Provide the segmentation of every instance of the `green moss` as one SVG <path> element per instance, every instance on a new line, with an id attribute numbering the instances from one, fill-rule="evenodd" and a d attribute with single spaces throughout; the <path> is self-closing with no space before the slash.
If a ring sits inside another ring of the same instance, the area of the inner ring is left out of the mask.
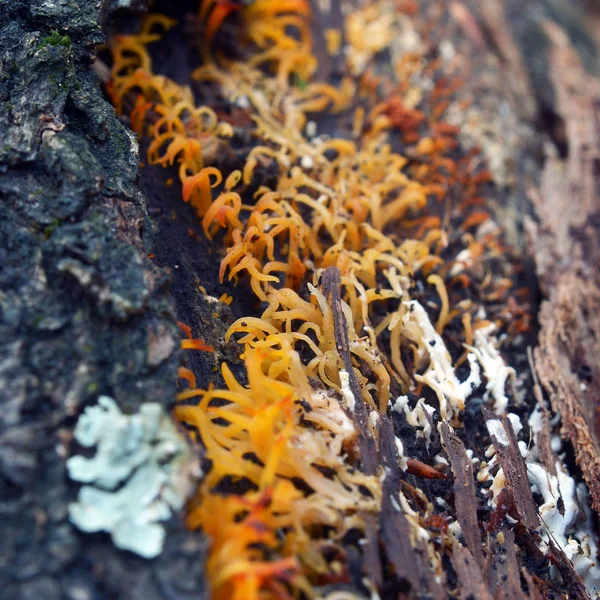
<path id="1" fill-rule="evenodd" d="M 71 47 L 71 41 L 68 35 L 61 35 L 57 30 L 53 30 L 49 36 L 42 38 L 42 39 L 38 47 L 43 48 L 47 46 L 60 47 Z"/>
<path id="2" fill-rule="evenodd" d="M 47 240 L 51 235 L 52 233 L 60 224 L 60 221 L 57 217 L 51 224 L 47 225 L 44 229 L 44 234 Z"/>

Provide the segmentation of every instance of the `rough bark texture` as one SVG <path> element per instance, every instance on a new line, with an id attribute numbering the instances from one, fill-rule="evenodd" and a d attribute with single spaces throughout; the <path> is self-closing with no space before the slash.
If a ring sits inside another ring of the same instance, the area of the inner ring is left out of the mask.
<path id="1" fill-rule="evenodd" d="M 536 126 L 540 140 L 545 146 L 544 154 L 536 169 L 522 180 L 534 208 L 534 218 L 525 220 L 529 243 L 543 300 L 539 312 L 539 345 L 534 351 L 536 367 L 542 384 L 551 401 L 553 411 L 561 415 L 563 437 L 572 444 L 578 464 L 589 488 L 595 510 L 600 512 L 600 487 L 597 474 L 600 467 L 600 417 L 598 409 L 600 378 L 598 358 L 600 347 L 600 279 L 598 267 L 600 259 L 600 149 L 598 142 L 600 123 L 600 88 L 598 43 L 600 36 L 597 6 L 585 1 L 569 3 L 547 0 L 528 3 L 526 11 L 519 2 L 495 0 L 488 3 L 468 3 L 502 62 L 512 94 L 523 118 Z"/>
<path id="2" fill-rule="evenodd" d="M 170 526 L 166 550 L 160 558 L 150 562 L 117 550 L 106 535 L 81 536 L 68 522 L 67 507 L 78 490 L 66 477 L 65 460 L 72 452 L 71 434 L 76 415 L 100 394 L 112 395 L 124 410 L 133 411 L 145 400 L 167 405 L 172 401 L 178 356 L 178 335 L 168 287 L 169 272 L 152 266 L 144 249 L 153 233 L 143 198 L 135 186 L 138 164 L 137 141 L 117 120 L 113 109 L 104 99 L 97 78 L 90 70 L 92 47 L 104 41 L 98 21 L 100 2 L 12 1 L 0 3 L 0 374 L 0 588 L 5 599 L 118 598 L 173 599 L 203 596 L 202 543 L 199 536 L 186 532 L 178 517 Z"/>
<path id="3" fill-rule="evenodd" d="M 67 521 L 67 506 L 78 490 L 66 477 L 65 460 L 72 452 L 71 435 L 76 416 L 101 393 L 113 396 L 124 410 L 135 410 L 143 401 L 172 402 L 179 355 L 175 308 L 201 337 L 221 337 L 231 313 L 212 319 L 206 309 L 192 303 L 190 291 L 198 285 L 199 263 L 170 237 L 193 227 L 189 209 L 176 198 L 155 199 L 150 177 L 140 184 L 162 218 L 155 220 L 163 239 L 155 247 L 156 228 L 146 211 L 146 199 L 136 186 L 139 157 L 135 138 L 117 120 L 90 68 L 92 47 L 103 41 L 100 25 L 117 9 L 148 10 L 146 0 L 78 0 L 0 1 L 0 405 L 0 586 L 3 598 L 28 600 L 136 598 L 172 600 L 203 597 L 203 541 L 199 535 L 186 532 L 179 518 L 170 523 L 165 553 L 151 562 L 117 550 L 105 535 L 81 536 Z M 544 298 L 539 318 L 541 329 L 535 358 L 540 380 L 563 424 L 564 435 L 572 444 L 596 509 L 600 511 L 598 413 L 593 403 L 600 394 L 600 290 L 599 261 L 600 85 L 594 77 L 600 17 L 595 11 L 584 27 L 584 2 L 498 0 L 437 2 L 422 2 L 423 16 L 437 38 L 449 41 L 463 60 L 463 75 L 474 106 L 456 118 L 487 157 L 497 184 L 499 217 L 507 224 L 509 240 L 521 245 L 524 238 L 519 215 L 536 211 L 537 221 L 530 221 L 531 249 Z M 460 470 L 466 456 L 460 440 L 444 433 L 460 497 L 465 496 L 463 527 L 468 548 L 456 547 L 453 560 L 458 582 L 450 582 L 462 597 L 541 597 L 528 572 L 522 572 L 528 591 L 521 587 L 513 533 L 507 529 L 504 543 L 490 542 L 491 564 L 481 565 L 478 532 L 473 530 L 473 497 L 468 487 L 471 475 Z M 406 523 L 387 499 L 399 487 L 398 475 L 388 478 L 381 527 L 392 532 L 384 541 L 392 556 L 402 556 Z M 416 552 L 393 564 L 398 576 L 436 597 L 446 596 Z M 535 562 L 537 548 L 524 531 L 517 542 Z M 563 576 L 574 597 L 585 597 L 578 581 L 565 571 Z M 383 451 L 385 464 L 397 464 L 391 437 Z M 174 271 L 155 267 L 146 254 L 151 251 Z M 212 364 L 202 358 L 206 380 L 212 379 Z M 544 160 L 543 146 L 553 148 L 553 157 Z M 169 209 L 183 216 L 177 222 L 166 215 Z"/>
<path id="4" fill-rule="evenodd" d="M 579 465 L 590 490 L 594 508 L 600 512 L 600 462 L 598 397 L 600 392 L 600 273 L 598 269 L 600 258 L 600 148 L 597 141 L 600 131 L 600 81 L 587 73 L 565 34 L 556 24 L 547 22 L 545 29 L 551 41 L 550 72 L 555 91 L 557 112 L 564 121 L 568 155 L 563 159 L 556 157 L 548 160 L 543 171 L 540 188 L 531 192 L 540 223 L 532 223 L 530 228 L 540 285 L 547 299 L 542 304 L 539 317 L 540 323 L 539 347 L 535 351 L 538 374 L 550 397 L 554 411 L 561 415 L 564 436 L 571 442 Z"/>
<path id="5" fill-rule="evenodd" d="M 481 540 L 477 516 L 477 501 L 474 476 L 472 463 L 461 440 L 451 430 L 448 424 L 444 422 L 441 427 L 442 442 L 449 458 L 454 476 L 455 504 L 458 518 L 466 544 L 473 554 L 479 566 L 483 566 L 485 558 L 482 553 Z"/>

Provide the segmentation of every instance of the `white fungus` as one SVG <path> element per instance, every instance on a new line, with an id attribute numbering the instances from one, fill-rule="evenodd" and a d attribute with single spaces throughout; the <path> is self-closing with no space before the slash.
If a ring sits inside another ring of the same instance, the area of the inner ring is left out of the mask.
<path id="1" fill-rule="evenodd" d="M 312 157 L 308 155 L 303 155 L 300 160 L 300 163 L 303 169 L 308 170 L 312 169 L 314 166 L 314 161 Z"/>
<path id="2" fill-rule="evenodd" d="M 306 130 L 306 135 L 308 138 L 312 138 L 316 136 L 317 132 L 317 124 L 313 121 L 308 121 L 306 125 L 305 132 Z"/>
<path id="3" fill-rule="evenodd" d="M 596 537 L 591 528 L 591 512 L 588 507 L 589 501 L 586 496 L 585 486 L 578 487 L 559 459 L 555 464 L 556 476 L 549 473 L 542 465 L 527 462 L 528 477 L 533 490 L 542 496 L 544 502 L 539 508 L 542 525 L 542 537 L 547 543 L 550 539 L 560 546 L 570 560 L 592 594 L 600 588 L 600 569 L 598 565 L 598 546 Z"/>
<path id="4" fill-rule="evenodd" d="M 435 409 L 425 402 L 423 398 L 419 399 L 415 407 L 411 410 L 409 406 L 409 401 L 407 396 L 404 395 L 397 398 L 392 409 L 399 413 L 404 413 L 407 423 L 417 429 L 417 437 L 424 437 L 427 446 L 429 446 L 431 433 L 431 426 L 430 417 L 435 413 Z"/>
<path id="5" fill-rule="evenodd" d="M 507 416 L 514 432 L 516 438 L 522 430 L 523 426 L 519 417 L 519 416 L 514 413 L 508 413 Z"/>
<path id="6" fill-rule="evenodd" d="M 349 379 L 349 375 L 347 371 L 342 369 L 339 373 L 341 386 L 341 393 L 347 409 L 354 412 L 356 401 L 354 395 L 350 387 Z"/>
<path id="7" fill-rule="evenodd" d="M 395 442 L 398 453 L 399 459 L 399 465 L 402 470 L 406 471 L 408 467 L 407 458 L 405 454 L 404 447 L 402 440 L 396 436 L 395 438 Z"/>
<path id="8" fill-rule="evenodd" d="M 496 419 L 491 419 L 486 422 L 486 426 L 491 437 L 495 440 L 501 445 L 505 447 L 509 445 L 509 442 L 507 434 L 501 421 Z"/>
<path id="9" fill-rule="evenodd" d="M 513 368 L 509 367 L 505 364 L 504 360 L 497 349 L 497 341 L 492 333 L 496 326 L 492 325 L 487 328 L 476 330 L 474 334 L 474 347 L 470 346 L 466 346 L 470 351 L 474 353 L 482 367 L 487 380 L 485 397 L 486 399 L 491 395 L 495 399 L 494 410 L 497 414 L 504 413 L 508 403 L 508 399 L 505 393 L 505 387 L 508 379 L 515 376 L 515 372 Z"/>
<path id="10" fill-rule="evenodd" d="M 415 375 L 416 379 L 430 387 L 437 394 L 440 404 L 440 411 L 442 419 L 447 419 L 455 413 L 464 409 L 466 400 L 481 383 L 480 370 L 473 353 L 468 354 L 468 359 L 470 370 L 467 380 L 460 382 L 457 377 L 451 362 L 451 358 L 442 338 L 436 331 L 432 324 L 426 311 L 418 301 L 412 301 L 404 303 L 409 309 L 403 317 L 404 335 L 410 339 L 416 341 L 425 340 L 420 349 L 420 359 L 424 358 L 425 353 L 429 359 L 429 366 L 423 375 Z"/>

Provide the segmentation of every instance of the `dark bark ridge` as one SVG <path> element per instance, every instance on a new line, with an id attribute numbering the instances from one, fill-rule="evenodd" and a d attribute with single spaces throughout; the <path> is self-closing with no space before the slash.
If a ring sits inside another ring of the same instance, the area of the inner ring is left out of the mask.
<path id="1" fill-rule="evenodd" d="M 167 405 L 172 401 L 178 356 L 178 335 L 168 290 L 169 272 L 153 267 L 146 254 L 154 232 L 145 212 L 145 201 L 135 186 L 138 164 L 137 141 L 116 118 L 113 108 L 103 99 L 98 80 L 90 69 L 92 48 L 104 40 L 98 21 L 100 3 L 96 0 L 74 2 L 13 0 L 0 3 L 0 304 L 0 557 L 0 589 L 4 599 L 117 598 L 176 599 L 203 596 L 202 542 L 176 519 L 170 524 L 164 554 L 149 562 L 115 548 L 107 535 L 80 535 L 68 521 L 68 503 L 75 499 L 78 487 L 66 478 L 65 459 L 74 451 L 70 432 L 81 409 L 102 394 L 113 396 L 124 411 L 134 412 L 142 402 L 151 401 Z"/>

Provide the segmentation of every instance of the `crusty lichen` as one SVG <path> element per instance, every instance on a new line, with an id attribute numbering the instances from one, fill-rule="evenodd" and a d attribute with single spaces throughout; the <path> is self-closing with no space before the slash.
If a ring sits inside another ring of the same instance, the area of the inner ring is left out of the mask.
<path id="1" fill-rule="evenodd" d="M 116 546 L 148 558 L 156 557 L 162 550 L 165 534 L 163 526 L 158 523 L 170 519 L 172 510 L 176 511 L 181 509 L 191 489 L 191 464 L 187 444 L 168 415 L 158 403 L 142 404 L 138 413 L 124 416 L 113 399 L 107 396 L 100 396 L 97 406 L 88 407 L 80 417 L 74 432 L 75 440 L 83 447 L 96 449 L 95 455 L 90 458 L 79 455 L 71 457 L 67 462 L 68 473 L 73 480 L 88 484 L 81 488 L 77 501 L 69 506 L 70 519 L 81 530 L 87 532 L 104 531 L 110 533 Z"/>

